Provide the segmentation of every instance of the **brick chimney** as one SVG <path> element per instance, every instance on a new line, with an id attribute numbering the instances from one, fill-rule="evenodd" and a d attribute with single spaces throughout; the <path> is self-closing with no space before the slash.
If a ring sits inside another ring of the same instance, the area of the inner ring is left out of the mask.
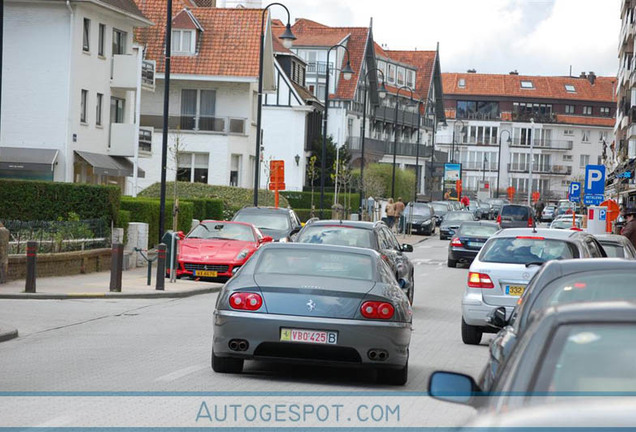
<path id="1" fill-rule="evenodd" d="M 519 72 L 516 70 L 509 72 L 510 75 L 519 75 Z"/>
<path id="2" fill-rule="evenodd" d="M 592 71 L 590 71 L 587 76 L 587 78 L 592 85 L 594 85 L 595 84 L 596 76 L 594 72 Z"/>
<path id="3" fill-rule="evenodd" d="M 477 70 L 475 69 L 469 69 L 468 68 L 467 73 L 471 73 L 473 74 L 477 73 Z"/>

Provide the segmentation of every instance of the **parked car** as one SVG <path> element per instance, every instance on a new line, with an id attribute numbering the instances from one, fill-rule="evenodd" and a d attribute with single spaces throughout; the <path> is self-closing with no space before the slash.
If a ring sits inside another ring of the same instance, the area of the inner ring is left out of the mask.
<path id="1" fill-rule="evenodd" d="M 595 236 L 607 254 L 608 257 L 624 258 L 631 259 L 636 259 L 636 249 L 626 237 L 621 235 L 607 234 Z"/>
<path id="2" fill-rule="evenodd" d="M 572 212 L 576 213 L 578 210 L 579 206 L 575 203 L 568 200 L 559 200 L 557 207 L 555 211 L 555 217 L 558 216 L 566 214 L 571 214 Z"/>
<path id="3" fill-rule="evenodd" d="M 380 253 L 387 262 L 397 282 L 401 286 L 411 303 L 414 297 L 414 267 L 405 252 L 413 252 L 413 246 L 406 244 L 400 244 L 391 230 L 382 222 L 343 221 L 335 220 L 321 220 L 305 226 L 296 237 L 295 242 L 302 243 L 339 245 L 372 249 Z"/>
<path id="4" fill-rule="evenodd" d="M 577 260 L 551 261 L 545 264 L 535 275 L 518 301 L 518 305 L 508 320 L 505 309 L 501 307 L 491 312 L 488 320 L 491 326 L 501 330 L 490 343 L 490 354 L 489 359 L 480 379 L 480 387 L 486 391 L 490 389 L 498 374 L 501 366 L 510 355 L 520 337 L 533 321 L 539 317 L 544 309 L 559 304 L 578 302 L 621 300 L 636 301 L 636 286 L 633 282 L 633 277 L 636 272 L 636 261 L 613 259 L 579 259 Z"/>
<path id="5" fill-rule="evenodd" d="M 435 230 L 437 217 L 436 216 L 433 208 L 430 204 L 424 203 L 415 203 L 411 202 L 406 207 L 404 213 L 405 223 L 410 224 L 412 232 L 429 236 L 433 234 Z"/>
<path id="6" fill-rule="evenodd" d="M 471 200 L 468 206 L 465 210 L 469 211 L 473 213 L 476 219 L 480 220 L 483 218 L 485 218 L 483 214 L 482 215 L 482 210 L 477 200 Z"/>
<path id="7" fill-rule="evenodd" d="M 491 206 L 493 213 L 493 218 L 497 218 L 501 209 L 504 205 L 509 203 L 506 199 L 498 198 L 490 198 L 486 200 Z"/>
<path id="8" fill-rule="evenodd" d="M 552 260 L 588 258 L 602 258 L 607 256 L 602 247 L 592 235 L 584 232 L 566 230 L 534 229 L 510 229 L 499 231 L 488 240 L 470 266 L 467 285 L 462 302 L 462 316 L 461 331 L 463 343 L 478 345 L 484 332 L 493 333 L 494 329 L 488 325 L 487 317 L 491 311 L 502 306 L 506 308 L 506 315 L 509 317 L 519 298 L 524 292 L 531 278 L 545 262 Z"/>
<path id="9" fill-rule="evenodd" d="M 392 273 L 379 253 L 369 249 L 297 243 L 272 243 L 261 248 L 236 276 L 224 286 L 218 296 L 214 313 L 214 332 L 211 363 L 214 371 L 220 373 L 242 373 L 244 360 L 270 360 L 291 363 L 358 366 L 376 369 L 381 382 L 404 386 L 408 377 L 409 346 L 412 328 L 412 313 L 408 300 L 396 282 Z"/>
<path id="10" fill-rule="evenodd" d="M 499 230 L 497 223 L 480 221 L 478 222 L 463 222 L 453 236 L 449 245 L 448 250 L 447 267 L 456 267 L 458 262 L 472 262 L 487 240 Z"/>
<path id="11" fill-rule="evenodd" d="M 497 218 L 497 222 L 502 229 L 511 228 L 534 227 L 534 211 L 530 206 L 511 204 L 506 205 L 503 205 Z"/>
<path id="12" fill-rule="evenodd" d="M 456 231 L 463 222 L 474 221 L 478 220 L 472 212 L 464 211 L 452 211 L 447 213 L 440 225 L 440 240 L 448 239 L 454 235 Z"/>
<path id="13" fill-rule="evenodd" d="M 177 277 L 210 278 L 230 278 L 237 272 L 261 245 L 273 241 L 272 237 L 263 235 L 260 230 L 250 224 L 238 222 L 204 220 L 189 232 L 179 243 Z"/>
<path id="14" fill-rule="evenodd" d="M 490 412 L 509 411 L 549 397 L 551 402 L 558 394 L 581 395 L 613 395 L 621 392 L 632 393 L 636 391 L 636 371 L 633 361 L 636 356 L 636 303 L 621 301 L 615 302 L 573 303 L 551 307 L 535 320 L 521 336 L 516 348 L 504 363 L 488 397 L 479 397 L 483 390 L 470 376 L 453 372 L 435 371 L 429 379 L 428 394 L 436 399 L 469 405 Z"/>
<path id="15" fill-rule="evenodd" d="M 579 215 L 565 215 L 565 217 L 560 216 L 553 220 L 548 228 L 553 229 L 572 229 L 573 227 L 578 229 L 582 229 L 583 225 L 583 216 Z M 574 226 L 573 223 L 573 218 L 574 220 Z"/>
<path id="16" fill-rule="evenodd" d="M 429 204 L 433 207 L 436 217 L 437 215 L 437 225 L 439 226 L 447 213 L 451 211 L 451 206 L 448 202 L 444 201 L 434 201 Z"/>
<path id="17" fill-rule="evenodd" d="M 245 207 L 236 212 L 232 220 L 234 221 L 250 223 L 260 229 L 265 235 L 270 236 L 276 241 L 283 241 L 281 242 L 291 241 L 292 236 L 301 230 L 302 225 L 300 219 L 292 209 L 285 208 L 263 207 Z"/>
<path id="18" fill-rule="evenodd" d="M 556 206 L 552 205 L 548 205 L 546 206 L 545 206 L 540 217 L 542 222 L 551 222 L 554 218 L 555 216 Z"/>
<path id="19" fill-rule="evenodd" d="M 494 219 L 492 206 L 487 202 L 485 201 L 478 201 L 479 207 L 481 211 L 481 218 L 484 219 L 490 219 L 488 220 Z"/>

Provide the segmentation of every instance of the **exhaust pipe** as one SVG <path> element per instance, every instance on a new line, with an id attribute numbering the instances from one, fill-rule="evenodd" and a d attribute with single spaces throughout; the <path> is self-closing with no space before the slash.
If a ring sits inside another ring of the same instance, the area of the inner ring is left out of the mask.
<path id="1" fill-rule="evenodd" d="M 237 339 L 233 339 L 229 341 L 229 348 L 233 351 L 245 351 L 249 348 L 249 343 L 245 340 Z"/>
<path id="2" fill-rule="evenodd" d="M 239 345 L 238 341 L 235 340 L 231 340 L 229 343 L 229 348 L 234 351 L 238 351 L 239 347 Z"/>
<path id="3" fill-rule="evenodd" d="M 372 349 L 368 351 L 367 355 L 370 360 L 375 361 L 383 361 L 387 360 L 389 356 L 387 351 L 386 350 L 376 349 Z"/>
<path id="4" fill-rule="evenodd" d="M 248 348 L 248 342 L 244 340 L 240 340 L 238 344 L 238 350 L 241 351 L 246 351 Z"/>

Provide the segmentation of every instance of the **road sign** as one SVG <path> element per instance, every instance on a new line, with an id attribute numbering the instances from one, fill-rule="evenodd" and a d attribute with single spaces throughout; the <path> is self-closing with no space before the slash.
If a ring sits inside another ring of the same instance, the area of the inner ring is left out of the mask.
<path id="1" fill-rule="evenodd" d="M 285 183 L 285 169 L 283 160 L 271 160 L 270 163 L 270 183 L 281 184 Z"/>
<path id="2" fill-rule="evenodd" d="M 590 194 L 586 194 L 584 197 L 583 201 L 585 205 L 600 205 L 603 201 L 605 198 L 604 199 L 604 195 Z"/>
<path id="3" fill-rule="evenodd" d="M 510 186 L 512 187 L 508 187 L 507 190 L 508 199 L 512 202 L 516 191 L 514 187 Z"/>
<path id="4" fill-rule="evenodd" d="M 605 187 L 605 165 L 586 165 L 585 188 L 585 194 L 598 195 L 603 195 Z"/>
<path id="5" fill-rule="evenodd" d="M 599 220 L 602 221 L 606 221 L 607 214 L 607 210 L 605 209 L 600 209 L 599 214 Z"/>
<path id="6" fill-rule="evenodd" d="M 540 192 L 536 191 L 535 190 L 532 194 L 532 200 L 533 202 L 537 202 L 540 198 Z"/>
<path id="7" fill-rule="evenodd" d="M 569 201 L 574 202 L 580 202 L 581 194 L 581 184 L 578 182 L 571 182 L 568 189 L 568 195 Z"/>

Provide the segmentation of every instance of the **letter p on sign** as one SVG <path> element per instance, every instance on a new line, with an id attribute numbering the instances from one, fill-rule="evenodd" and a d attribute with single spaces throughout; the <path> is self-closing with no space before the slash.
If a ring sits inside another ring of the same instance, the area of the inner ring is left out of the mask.
<path id="1" fill-rule="evenodd" d="M 587 165 L 586 168 L 585 191 L 586 195 L 589 194 L 600 195 L 604 194 L 605 184 L 605 167 L 602 165 Z"/>

